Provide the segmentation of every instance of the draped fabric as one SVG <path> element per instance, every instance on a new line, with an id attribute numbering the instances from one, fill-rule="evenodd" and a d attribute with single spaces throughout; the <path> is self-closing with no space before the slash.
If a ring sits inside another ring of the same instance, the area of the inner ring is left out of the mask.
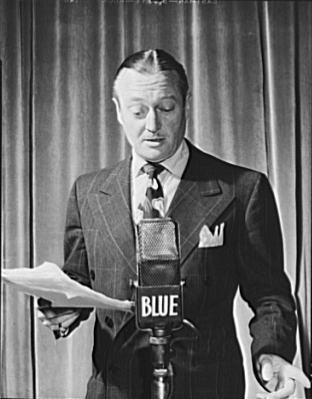
<path id="1" fill-rule="evenodd" d="M 116 69 L 126 56 L 141 49 L 161 48 L 172 54 L 185 65 L 192 93 L 192 109 L 186 136 L 202 149 L 228 161 L 267 173 L 275 193 L 281 218 L 285 249 L 285 267 L 297 300 L 299 321 L 297 365 L 309 373 L 311 329 L 310 307 L 311 295 L 311 108 L 312 4 L 308 2 L 291 2 L 223 1 L 187 3 L 169 2 L 160 6 L 143 2 L 116 2 L 84 0 L 0 0 L 2 160 L 2 268 L 34 267 L 48 260 L 63 265 L 63 234 L 67 200 L 71 186 L 78 175 L 116 163 L 129 153 L 130 148 L 117 121 L 112 100 L 112 83 Z M 68 339 L 55 341 L 51 332 L 37 321 L 34 301 L 8 287 L 1 287 L 1 398 L 83 398 L 91 371 L 92 319 L 85 323 Z M 252 374 L 249 351 L 250 343 L 248 323 L 252 313 L 238 295 L 234 304 L 239 336 L 243 349 L 247 382 L 246 398 L 254 397 L 259 388 Z M 299 389 L 296 397 L 305 398 L 304 391 Z"/>

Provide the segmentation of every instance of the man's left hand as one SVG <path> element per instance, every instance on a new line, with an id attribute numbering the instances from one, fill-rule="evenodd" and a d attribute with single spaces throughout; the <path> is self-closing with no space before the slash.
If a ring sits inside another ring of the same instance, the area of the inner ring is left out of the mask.
<path id="1" fill-rule="evenodd" d="M 287 362 L 282 358 L 276 355 L 264 354 L 260 356 L 258 363 L 259 374 L 264 383 L 265 387 L 272 392 L 268 393 L 259 393 L 255 396 L 260 399 L 278 399 L 289 398 L 295 391 L 296 385 L 296 381 L 300 382 L 305 388 L 310 388 L 310 382 L 306 375 L 301 370 Z"/>

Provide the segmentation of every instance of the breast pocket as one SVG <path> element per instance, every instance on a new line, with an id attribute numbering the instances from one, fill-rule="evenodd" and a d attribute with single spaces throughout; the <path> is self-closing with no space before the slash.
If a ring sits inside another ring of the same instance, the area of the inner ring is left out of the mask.
<path id="1" fill-rule="evenodd" d="M 192 253 L 182 268 L 182 276 L 186 279 L 185 296 L 185 301 L 188 311 L 192 311 L 201 309 L 205 310 L 208 307 L 215 307 L 231 295 L 235 287 L 236 275 L 234 247 L 231 240 L 227 238 L 222 245 L 213 247 L 207 247 L 201 248 L 197 246 Z"/>

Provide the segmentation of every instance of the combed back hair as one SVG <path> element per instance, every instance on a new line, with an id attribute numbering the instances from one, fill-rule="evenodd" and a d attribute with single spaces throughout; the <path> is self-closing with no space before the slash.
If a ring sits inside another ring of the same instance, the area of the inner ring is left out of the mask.
<path id="1" fill-rule="evenodd" d="M 117 99 L 116 85 L 117 79 L 121 71 L 126 68 L 128 69 L 132 69 L 143 74 L 156 74 L 160 72 L 172 72 L 175 77 L 182 96 L 183 102 L 185 105 L 185 100 L 189 89 L 187 77 L 183 66 L 171 55 L 163 50 L 157 49 L 151 49 L 149 50 L 143 50 L 133 54 L 126 58 L 123 63 L 119 67 L 115 76 L 113 90 L 113 96 Z"/>

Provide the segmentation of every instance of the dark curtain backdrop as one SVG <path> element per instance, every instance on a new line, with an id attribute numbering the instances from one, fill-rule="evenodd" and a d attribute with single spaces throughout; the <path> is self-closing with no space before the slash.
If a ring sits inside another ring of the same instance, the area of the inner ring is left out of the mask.
<path id="1" fill-rule="evenodd" d="M 183 4 L 170 2 L 161 6 L 136 2 L 112 2 L 96 0 L 0 0 L 0 26 L 2 74 L 2 263 L 5 268 L 34 267 L 51 260 L 61 266 L 63 261 L 63 235 L 66 205 L 71 186 L 78 175 L 115 163 L 129 153 L 129 148 L 117 122 L 111 96 L 112 82 L 116 68 L 127 55 L 144 48 L 163 48 L 178 58 L 186 67 L 193 96 L 193 106 L 187 134 L 188 138 L 201 148 L 226 160 L 267 173 L 275 192 L 281 217 L 285 248 L 285 266 L 298 302 L 299 323 L 297 364 L 309 372 L 310 353 L 311 247 L 311 106 L 312 2 L 299 2 L 218 1 L 213 4 Z M 1 398 L 82 398 L 86 390 L 86 383 L 91 372 L 92 318 L 68 339 L 55 341 L 51 332 L 37 321 L 33 300 L 7 287 L 2 287 L 1 326 Z M 250 339 L 247 325 L 252 313 L 238 295 L 234 305 L 239 334 L 243 347 L 248 388 L 246 399 L 253 398 L 259 387 L 252 376 L 249 352 Z M 296 397 L 303 398 L 305 394 L 301 388 Z"/>

